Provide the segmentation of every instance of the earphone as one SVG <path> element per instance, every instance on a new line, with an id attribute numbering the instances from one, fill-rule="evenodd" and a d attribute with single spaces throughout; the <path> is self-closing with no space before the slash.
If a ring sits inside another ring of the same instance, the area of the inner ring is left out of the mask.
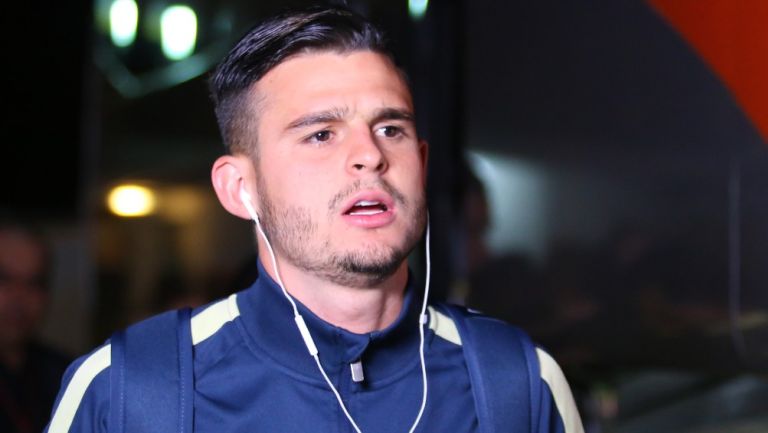
<path id="1" fill-rule="evenodd" d="M 314 342 L 307 326 L 303 318 L 300 314 L 294 300 L 288 293 L 281 279 L 275 255 L 272 246 L 263 229 L 258 215 L 253 206 L 250 194 L 242 187 L 240 193 L 240 198 L 250 217 L 256 224 L 258 232 L 264 240 L 270 255 L 272 264 L 277 282 L 286 298 L 291 304 L 294 314 L 294 320 L 310 354 L 314 359 L 324 379 L 336 398 L 343 412 L 357 433 L 362 433 L 360 429 L 346 408 L 339 393 L 332 383 L 321 365 L 319 358 L 319 352 Z M 423 385 L 423 393 L 420 409 L 409 433 L 413 433 L 420 422 L 426 405 L 428 390 L 424 349 L 425 340 L 424 333 L 424 327 L 428 321 L 426 313 L 431 271 L 429 242 L 430 238 L 430 228 L 428 219 L 425 236 L 426 252 L 426 268 L 425 287 L 422 307 L 419 317 L 419 325 L 420 341 L 419 352 Z"/>

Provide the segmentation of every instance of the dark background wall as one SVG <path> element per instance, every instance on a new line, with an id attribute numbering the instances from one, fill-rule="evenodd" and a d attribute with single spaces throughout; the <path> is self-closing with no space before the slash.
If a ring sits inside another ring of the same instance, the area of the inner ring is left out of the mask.
<path id="1" fill-rule="evenodd" d="M 81 150 L 86 73 L 88 69 L 91 20 L 90 4 L 84 1 L 62 2 L 45 1 L 32 3 L 11 3 L 5 6 L 2 14 L 2 48 L 4 84 L 2 141 L 3 145 L 2 202 L 4 206 L 52 214 L 58 217 L 73 218 L 78 213 L 82 160 Z"/>

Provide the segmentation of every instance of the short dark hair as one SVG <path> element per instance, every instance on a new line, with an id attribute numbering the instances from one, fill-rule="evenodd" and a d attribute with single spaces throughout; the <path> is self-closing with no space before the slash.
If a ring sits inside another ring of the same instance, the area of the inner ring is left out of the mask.
<path id="1" fill-rule="evenodd" d="M 248 90 L 270 70 L 294 55 L 317 51 L 329 51 L 343 53 L 353 51 L 372 51 L 384 55 L 394 62 L 394 57 L 387 47 L 383 33 L 369 21 L 355 12 L 339 7 L 312 8 L 283 13 L 267 19 L 249 30 L 235 45 L 214 71 L 209 83 L 217 120 L 227 153 L 249 153 L 256 151 L 255 133 L 251 133 L 255 125 L 253 107 L 248 105 Z"/>

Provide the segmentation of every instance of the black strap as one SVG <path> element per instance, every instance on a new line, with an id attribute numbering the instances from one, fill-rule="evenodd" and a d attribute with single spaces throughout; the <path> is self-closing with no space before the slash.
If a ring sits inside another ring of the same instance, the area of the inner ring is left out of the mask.
<path id="1" fill-rule="evenodd" d="M 191 332 L 191 309 L 185 308 L 178 310 L 178 318 L 179 324 L 177 328 L 178 333 L 177 338 L 178 342 L 179 362 L 179 379 L 180 383 L 179 396 L 179 433 L 193 433 L 194 383 L 194 371 L 193 346 Z"/>
<path id="2" fill-rule="evenodd" d="M 125 332 L 121 330 L 114 333 L 110 340 L 111 359 L 110 370 L 110 388 L 111 392 L 110 401 L 110 416 L 108 421 L 109 433 L 124 433 L 125 429 L 125 391 L 124 387 L 125 379 Z"/>
<path id="3" fill-rule="evenodd" d="M 443 305 L 442 307 L 454 321 L 462 341 L 462 347 L 470 378 L 480 430 L 484 433 L 524 433 L 537 432 L 540 407 L 541 389 L 537 382 L 540 377 L 539 368 L 534 346 L 528 335 L 519 329 L 502 321 L 482 315 L 469 312 L 465 308 L 451 305 Z"/>
<path id="4" fill-rule="evenodd" d="M 110 369 L 111 397 L 109 424 L 109 433 L 177 432 L 189 433 L 193 431 L 194 385 L 193 352 L 191 329 L 191 310 L 187 308 L 158 315 L 116 333 L 111 337 L 111 365 Z"/>

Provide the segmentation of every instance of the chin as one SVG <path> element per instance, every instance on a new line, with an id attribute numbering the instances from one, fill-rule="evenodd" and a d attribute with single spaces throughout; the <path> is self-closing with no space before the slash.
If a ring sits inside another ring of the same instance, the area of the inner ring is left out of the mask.
<path id="1" fill-rule="evenodd" d="M 384 281 L 396 273 L 407 257 L 407 253 L 391 248 L 374 251 L 369 250 L 353 252 L 334 257 L 335 266 L 338 271 L 337 277 L 350 283 L 356 282 L 348 285 L 367 286 L 376 285 Z"/>

